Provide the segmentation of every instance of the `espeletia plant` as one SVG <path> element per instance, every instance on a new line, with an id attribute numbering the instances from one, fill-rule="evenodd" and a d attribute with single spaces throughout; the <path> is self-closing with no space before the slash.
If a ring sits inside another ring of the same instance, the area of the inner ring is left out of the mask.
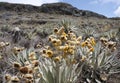
<path id="1" fill-rule="evenodd" d="M 9 75 L 10 77 L 9 79 L 5 79 L 7 83 L 11 82 L 15 82 L 14 81 L 19 83 L 21 81 L 27 83 L 79 83 L 80 81 L 90 83 L 102 83 L 107 81 L 109 75 L 120 71 L 120 63 L 116 57 L 115 53 L 117 48 L 116 49 L 117 42 L 109 40 L 106 38 L 102 37 L 98 40 L 97 40 L 92 36 L 88 36 L 85 38 L 84 38 L 81 36 L 76 36 L 76 34 L 70 30 L 69 32 L 69 29 L 66 33 L 65 28 L 63 26 L 59 28 L 55 28 L 53 32 L 48 38 L 48 44 L 47 44 L 42 47 L 38 49 L 26 50 L 27 49 L 21 50 L 17 50 L 17 54 L 11 56 L 10 60 L 9 60 L 12 64 L 13 68 L 17 70 L 17 71 L 14 76 Z M 7 78 L 8 74 L 4 76 Z"/>

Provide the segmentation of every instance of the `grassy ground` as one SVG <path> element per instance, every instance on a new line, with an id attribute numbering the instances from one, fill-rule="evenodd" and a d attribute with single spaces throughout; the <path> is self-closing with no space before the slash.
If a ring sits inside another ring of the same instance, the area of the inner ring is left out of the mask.
<path id="1" fill-rule="evenodd" d="M 91 17 L 76 17 L 64 15 L 49 14 L 39 13 L 28 13 L 18 12 L 20 13 L 12 12 L 0 12 L 0 42 L 8 42 L 11 44 L 4 49 L 0 49 L 1 52 L 0 53 L 1 60 L 0 61 L 0 72 L 1 76 L 5 73 L 6 69 L 10 67 L 9 66 L 7 62 L 7 60 L 11 54 L 11 48 L 16 47 L 14 46 L 21 47 L 29 48 L 32 47 L 36 47 L 36 44 L 40 43 L 42 45 L 47 43 L 47 39 L 48 35 L 52 33 L 53 29 L 53 28 L 58 27 L 64 24 L 66 24 L 78 35 L 91 35 L 93 34 L 96 38 L 102 36 L 109 36 L 105 34 L 108 33 L 109 33 L 113 36 L 110 37 L 116 37 L 115 39 L 118 43 L 118 53 L 120 50 L 119 45 L 119 36 L 117 33 L 118 30 L 120 25 L 120 20 L 102 19 Z M 108 81 L 108 83 L 118 83 L 120 82 L 119 78 L 120 79 L 119 74 L 113 74 L 115 75 L 111 75 Z M 19 33 L 17 37 L 15 37 L 15 27 L 19 27 L 20 29 L 20 35 Z M 120 57 L 119 52 L 118 55 L 118 57 Z M 64 20 L 66 21 L 63 21 Z M 69 23 L 66 23 L 67 22 Z"/>

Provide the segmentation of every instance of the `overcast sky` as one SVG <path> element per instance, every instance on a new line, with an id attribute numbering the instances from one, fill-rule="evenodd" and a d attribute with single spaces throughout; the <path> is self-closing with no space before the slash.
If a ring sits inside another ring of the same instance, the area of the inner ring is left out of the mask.
<path id="1" fill-rule="evenodd" d="M 120 0 L 0 0 L 0 2 L 4 2 L 17 3 L 26 4 L 30 4 L 34 5 L 39 6 L 45 3 L 61 2 L 64 2 L 69 3 L 74 6 L 78 8 L 79 9 L 89 10 L 94 12 L 102 14 L 108 17 L 116 17 L 116 16 L 120 17 Z"/>

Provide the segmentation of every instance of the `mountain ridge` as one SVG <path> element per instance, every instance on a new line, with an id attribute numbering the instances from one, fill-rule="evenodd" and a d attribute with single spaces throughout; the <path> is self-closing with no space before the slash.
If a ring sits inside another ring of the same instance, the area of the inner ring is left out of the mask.
<path id="1" fill-rule="evenodd" d="M 54 14 L 69 15 L 75 16 L 78 17 L 82 17 L 80 16 L 87 17 L 93 17 L 104 18 L 108 18 L 105 16 L 100 14 L 87 10 L 81 10 L 75 7 L 74 7 L 71 5 L 67 3 L 60 2 L 58 3 L 54 3 L 44 4 L 40 6 L 36 6 L 23 4 L 17 4 L 2 2 L 0 2 L 0 10 L 3 11 L 8 11 L 23 12 L 37 12 L 38 13 L 42 12 L 43 13 Z"/>

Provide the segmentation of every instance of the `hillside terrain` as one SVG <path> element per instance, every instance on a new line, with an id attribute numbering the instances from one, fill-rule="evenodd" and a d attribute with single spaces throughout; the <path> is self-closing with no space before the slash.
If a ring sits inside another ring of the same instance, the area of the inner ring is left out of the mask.
<path id="1" fill-rule="evenodd" d="M 5 49 L 6 51 L 6 53 L 0 52 L 0 57 L 4 55 L 3 54 L 7 57 L 9 57 L 6 55 L 9 55 L 11 51 L 10 48 L 12 48 L 15 46 L 24 47 L 28 49 L 28 48 L 32 47 L 36 47 L 37 42 L 38 43 L 45 44 L 47 43 L 48 34 L 49 36 L 52 32 L 54 27 L 55 28 L 63 26 L 68 26 L 68 29 L 72 30 L 74 32 L 78 35 L 83 35 L 87 36 L 91 35 L 97 38 L 103 36 L 108 36 L 110 39 L 115 41 L 118 42 L 118 51 L 117 56 L 120 57 L 120 18 L 109 18 L 103 15 L 95 13 L 91 11 L 84 10 L 78 9 L 69 4 L 65 3 L 58 3 L 44 4 L 40 6 L 36 6 L 19 4 L 15 4 L 0 2 L 0 42 L 9 42 L 11 43 L 9 47 Z M 108 82 L 106 83 L 120 83 L 120 79 L 119 74 L 115 74 L 113 78 L 113 76 L 110 77 Z M 5 63 L 6 58 L 2 58 L 4 59 L 0 61 L 1 66 L 0 67 L 0 74 L 3 74 L 3 70 L 8 67 L 5 66 L 6 62 Z M 17 35 L 17 38 L 14 33 L 15 31 L 16 30 L 21 31 L 20 34 Z M 109 36 L 106 34 L 110 34 Z M 1 48 L 0 46 L 0 50 L 1 52 Z M 2 77 L 0 76 L 1 77 L 0 80 Z"/>
<path id="2" fill-rule="evenodd" d="M 57 22 L 59 22 L 64 19 L 73 20 L 78 26 L 84 24 L 84 27 L 89 26 L 99 28 L 104 28 L 104 26 L 108 26 L 107 25 L 113 28 L 118 28 L 120 24 L 118 23 L 120 22 L 119 18 L 110 18 L 110 19 L 102 15 L 89 11 L 84 10 L 80 10 L 76 8 L 69 4 L 63 3 L 44 4 L 41 6 L 33 6 L 29 5 L 15 4 L 5 3 L 1 2 L 0 5 L 0 26 L 5 25 L 10 25 L 10 27 L 20 25 L 24 28 L 27 28 L 27 25 L 30 25 L 30 27 L 38 25 L 44 25 L 48 23 L 49 24 L 53 24 Z M 75 19 L 77 20 L 74 20 Z"/>

